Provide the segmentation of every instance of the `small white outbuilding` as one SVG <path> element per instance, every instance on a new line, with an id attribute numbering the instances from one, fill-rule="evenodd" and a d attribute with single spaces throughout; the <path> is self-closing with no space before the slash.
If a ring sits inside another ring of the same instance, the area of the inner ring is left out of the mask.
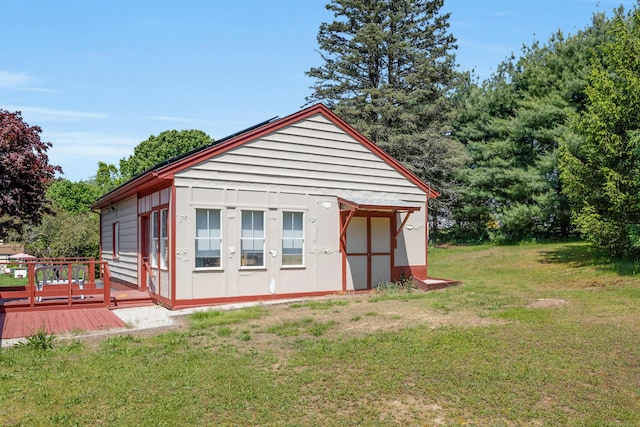
<path id="1" fill-rule="evenodd" d="M 417 280 L 427 280 L 428 200 L 439 194 L 320 103 L 281 119 L 268 121 L 181 156 L 159 164 L 100 198 L 92 207 L 101 211 L 101 256 L 107 261 L 114 281 L 149 293 L 158 303 L 174 308 L 229 302 L 317 295 L 372 289 L 379 283 L 411 277 Z"/>

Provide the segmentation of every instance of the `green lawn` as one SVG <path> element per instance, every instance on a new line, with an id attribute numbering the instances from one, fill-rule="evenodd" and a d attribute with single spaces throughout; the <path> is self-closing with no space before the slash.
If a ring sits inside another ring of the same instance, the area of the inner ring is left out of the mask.
<path id="1" fill-rule="evenodd" d="M 332 302 L 292 304 L 288 306 L 254 308 L 233 312 L 200 313 L 191 320 L 191 326 L 153 336 L 128 335 L 87 342 L 54 340 L 53 350 L 35 350 L 44 341 L 34 339 L 30 345 L 0 351 L 1 425 L 230 425 L 327 426 L 521 425 L 640 426 L 640 280 L 634 275 L 636 265 L 599 263 L 583 242 L 514 246 L 479 246 L 436 248 L 430 252 L 430 275 L 462 280 L 464 285 L 430 293 L 386 293 L 368 297 L 341 297 Z"/>
<path id="2" fill-rule="evenodd" d="M 28 284 L 28 279 L 26 278 L 17 278 L 19 279 L 14 278 L 13 274 L 8 275 L 3 273 L 4 272 L 0 272 L 0 287 L 24 286 Z"/>

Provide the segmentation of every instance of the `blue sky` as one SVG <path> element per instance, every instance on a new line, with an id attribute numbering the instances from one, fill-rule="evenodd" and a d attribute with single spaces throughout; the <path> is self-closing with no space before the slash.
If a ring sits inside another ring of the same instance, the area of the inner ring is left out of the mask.
<path id="1" fill-rule="evenodd" d="M 285 116 L 300 109 L 314 82 L 303 73 L 311 67 L 323 64 L 317 50 L 316 37 L 320 23 L 333 18 L 324 7 L 328 0 L 186 0 L 180 1 L 100 0 L 0 0 L 2 17 L 0 28 L 0 109 L 22 111 L 24 120 L 43 129 L 41 138 L 54 144 L 49 152 L 50 163 L 63 166 L 64 177 L 76 181 L 94 176 L 99 160 L 117 164 L 120 158 L 129 156 L 138 143 L 165 130 L 200 129 L 217 139 L 274 116 Z M 457 62 L 464 71 L 474 69 L 481 79 L 487 78 L 504 58 L 535 40 L 545 41 L 557 29 L 573 34 L 588 25 L 594 12 L 610 12 L 620 4 L 631 7 L 636 0 L 445 0 L 444 11 L 451 12 L 450 30 L 458 40 Z"/>

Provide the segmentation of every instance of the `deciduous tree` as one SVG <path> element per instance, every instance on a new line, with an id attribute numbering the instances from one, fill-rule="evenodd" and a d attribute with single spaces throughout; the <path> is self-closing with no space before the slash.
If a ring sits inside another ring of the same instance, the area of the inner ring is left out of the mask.
<path id="1" fill-rule="evenodd" d="M 47 152 L 51 144 L 40 140 L 41 127 L 31 126 L 24 122 L 20 112 L 11 112 L 0 109 L 0 237 L 6 236 L 8 232 L 19 230 L 26 224 L 37 224 L 47 210 L 46 191 L 56 172 L 62 172 L 62 168 L 50 164 Z"/>
<path id="2" fill-rule="evenodd" d="M 169 130 L 161 133 L 157 136 L 152 135 L 146 140 L 137 145 L 134 150 L 134 154 L 125 159 L 121 159 L 119 170 L 120 176 L 123 182 L 128 180 L 139 174 L 144 172 L 155 165 L 164 161 L 186 153 L 201 146 L 213 143 L 213 139 L 204 132 L 199 130 Z"/>

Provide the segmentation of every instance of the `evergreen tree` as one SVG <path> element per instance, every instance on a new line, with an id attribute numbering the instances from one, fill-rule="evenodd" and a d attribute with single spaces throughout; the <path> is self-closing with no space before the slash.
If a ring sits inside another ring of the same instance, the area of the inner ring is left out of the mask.
<path id="1" fill-rule="evenodd" d="M 580 137 L 566 140 L 562 147 L 561 160 L 561 178 L 564 185 L 564 191 L 571 201 L 573 218 L 578 229 L 585 237 L 614 256 L 640 257 L 640 46 L 640 12 L 637 8 L 627 15 L 619 8 L 608 31 L 608 41 L 602 45 L 602 59 L 593 62 L 586 91 L 588 103 L 583 114 L 576 122 L 575 128 Z"/>
<path id="2" fill-rule="evenodd" d="M 318 36 L 319 46 L 324 65 L 310 69 L 306 74 L 317 80 L 308 102 L 322 101 L 360 132 L 369 138 L 444 195 L 431 209 L 432 214 L 445 207 L 442 203 L 451 198 L 453 172 L 465 162 L 463 147 L 449 136 L 451 129 L 452 100 L 451 93 L 465 78 L 455 70 L 455 39 L 448 31 L 449 14 L 441 14 L 442 0 L 333 0 L 325 7 L 334 13 L 336 21 L 321 24 Z"/>
<path id="3" fill-rule="evenodd" d="M 461 176 L 465 191 L 454 211 L 458 237 L 473 240 L 493 238 L 512 240 L 566 236 L 571 232 L 571 227 L 568 202 L 562 191 L 558 163 L 558 147 L 561 141 L 574 139 L 575 135 L 569 125 L 572 117 L 583 112 L 586 103 L 585 86 L 591 62 L 598 57 L 599 47 L 605 41 L 608 22 L 603 15 L 595 15 L 591 26 L 571 37 L 565 37 L 560 31 L 553 35 L 545 46 L 537 42 L 524 48 L 520 58 L 513 57 L 500 65 L 498 72 L 481 86 L 472 90 L 458 116 L 455 136 L 466 145 L 468 153 L 473 160 Z"/>

